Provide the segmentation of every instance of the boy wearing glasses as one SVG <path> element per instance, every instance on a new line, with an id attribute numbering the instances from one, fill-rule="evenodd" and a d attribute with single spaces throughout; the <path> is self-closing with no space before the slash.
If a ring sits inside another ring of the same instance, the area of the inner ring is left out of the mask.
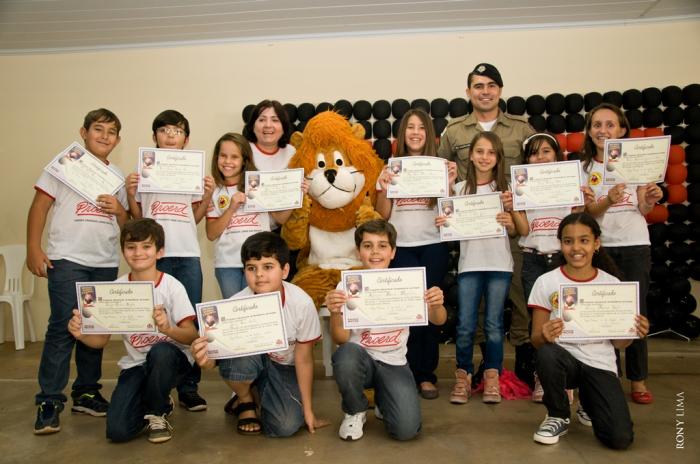
<path id="1" fill-rule="evenodd" d="M 165 232 L 165 253 L 157 262 L 157 270 L 171 275 L 183 284 L 193 307 L 202 300 L 202 274 L 200 262 L 200 251 L 197 235 L 197 225 L 205 215 L 213 193 L 214 181 L 209 175 L 204 178 L 204 191 L 202 195 L 159 193 L 137 193 L 139 177 L 138 173 L 132 173 L 126 178 L 127 196 L 133 218 L 152 218 L 162 226 Z M 174 110 L 165 110 L 156 116 L 152 125 L 153 139 L 158 149 L 183 150 L 189 141 L 190 129 L 189 123 L 183 114 Z M 198 384 L 201 378 L 201 371 L 196 364 L 177 388 L 179 404 L 189 411 L 206 411 L 207 403 L 198 393 Z"/>

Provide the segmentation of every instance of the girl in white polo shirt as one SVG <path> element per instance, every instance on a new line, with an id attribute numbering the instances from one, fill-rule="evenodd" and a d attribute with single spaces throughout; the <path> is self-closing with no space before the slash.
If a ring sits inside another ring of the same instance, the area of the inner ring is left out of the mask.
<path id="1" fill-rule="evenodd" d="M 662 196 L 661 188 L 652 183 L 640 186 L 630 186 L 623 184 L 611 186 L 603 184 L 604 154 L 605 140 L 629 137 L 630 126 L 623 112 L 616 106 L 604 103 L 591 110 L 586 119 L 586 137 L 582 157 L 583 169 L 590 187 L 594 192 L 595 200 L 586 206 L 586 211 L 596 218 L 601 228 L 602 234 L 601 239 L 604 246 L 619 268 L 624 280 L 639 282 L 640 294 L 640 314 L 647 315 L 646 297 L 649 286 L 651 265 L 649 236 L 645 216 Z M 653 402 L 652 392 L 647 389 L 646 380 L 648 373 L 648 356 L 646 340 L 640 339 L 627 348 L 625 354 L 625 374 L 631 382 L 631 396 L 633 401 L 640 404 L 648 404 Z"/>
<path id="2" fill-rule="evenodd" d="M 448 269 L 448 251 L 447 244 L 440 241 L 439 231 L 435 224 L 437 213 L 437 200 L 433 198 L 417 198 L 387 199 L 386 194 L 387 187 L 394 175 L 387 166 L 378 180 L 377 211 L 397 229 L 397 245 L 396 254 L 391 264 L 392 268 L 409 267 L 425 267 L 427 288 L 441 285 Z M 436 386 L 437 378 L 434 372 L 438 365 L 439 358 L 438 329 L 432 324 L 428 326 L 411 327 L 407 355 L 408 362 L 421 395 L 425 399 L 437 399 L 438 393 Z M 411 109 L 404 114 L 398 131 L 396 156 L 437 156 L 436 136 L 430 116 L 422 109 Z M 451 185 L 456 177 L 456 164 L 449 161 L 448 168 Z"/>
<path id="3" fill-rule="evenodd" d="M 223 298 L 229 298 L 247 286 L 241 260 L 241 246 L 248 237 L 262 231 L 270 231 L 270 216 L 279 224 L 284 224 L 291 214 L 292 210 L 278 211 L 268 213 L 264 212 L 244 213 L 243 208 L 246 198 L 244 192 L 245 172 L 256 170 L 250 145 L 240 133 L 226 133 L 216 143 L 212 157 L 211 172 L 216 184 L 207 213 L 206 232 L 209 240 L 215 241 L 215 274 L 221 290 Z"/>

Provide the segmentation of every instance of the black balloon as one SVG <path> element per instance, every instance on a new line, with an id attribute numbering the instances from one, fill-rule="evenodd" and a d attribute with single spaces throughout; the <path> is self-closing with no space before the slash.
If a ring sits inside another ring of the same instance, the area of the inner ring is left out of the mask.
<path id="1" fill-rule="evenodd" d="M 686 162 L 690 165 L 696 164 L 700 164 L 700 144 L 694 144 L 692 145 L 687 145 L 685 148 L 685 154 Z"/>
<path id="2" fill-rule="evenodd" d="M 567 114 L 580 113 L 584 108 L 584 99 L 582 95 L 574 93 L 575 94 L 568 94 L 565 98 L 565 110 Z"/>
<path id="3" fill-rule="evenodd" d="M 387 139 L 376 139 L 373 145 L 374 150 L 381 159 L 386 160 L 391 157 L 391 141 Z"/>
<path id="4" fill-rule="evenodd" d="M 647 88 L 642 91 L 642 106 L 645 108 L 656 108 L 660 106 L 662 102 L 662 98 L 661 91 L 657 88 Z"/>
<path id="5" fill-rule="evenodd" d="M 404 99 L 398 99 L 393 101 L 391 106 L 393 115 L 395 119 L 401 119 L 403 116 L 411 107 L 408 101 Z"/>
<path id="6" fill-rule="evenodd" d="M 518 96 L 513 96 L 515 97 L 510 97 L 507 101 L 507 112 L 514 115 L 524 115 L 526 112 L 526 103 L 523 98 Z"/>
<path id="7" fill-rule="evenodd" d="M 430 107 L 430 114 L 435 118 L 445 118 L 449 113 L 449 104 L 446 99 L 442 98 L 438 98 L 431 101 Z"/>
<path id="8" fill-rule="evenodd" d="M 391 104 L 386 100 L 378 100 L 373 103 L 372 108 L 372 113 L 374 118 L 378 120 L 381 119 L 388 119 L 391 115 Z"/>
<path id="9" fill-rule="evenodd" d="M 676 223 L 670 225 L 668 229 L 668 237 L 671 241 L 676 242 L 682 242 L 690 238 L 691 229 L 689 225 L 682 223 Z"/>
<path id="10" fill-rule="evenodd" d="M 438 118 L 433 119 L 433 123 L 435 134 L 439 137 L 440 135 L 446 127 L 448 123 L 447 119 L 442 117 L 438 117 Z"/>
<path id="11" fill-rule="evenodd" d="M 700 106 L 687 106 L 684 111 L 684 120 L 685 124 L 693 124 L 700 123 Z"/>
<path id="12" fill-rule="evenodd" d="M 546 123 L 547 130 L 552 133 L 556 134 L 560 134 L 566 131 L 566 121 L 564 117 L 560 114 L 552 114 L 547 116 Z"/>
<path id="13" fill-rule="evenodd" d="M 687 337 L 691 339 L 694 339 L 700 336 L 700 320 L 698 317 L 691 315 L 687 315 L 684 319 L 677 321 L 672 321 L 671 325 L 671 329 L 678 333 Z"/>
<path id="14" fill-rule="evenodd" d="M 700 143 L 700 123 L 697 123 L 686 126 L 685 131 L 685 142 L 689 144 L 696 144 Z"/>
<path id="15" fill-rule="evenodd" d="M 546 106 L 544 97 L 540 95 L 533 95 L 528 97 L 526 101 L 526 106 L 527 112 L 530 116 L 541 115 L 545 112 L 545 106 Z"/>
<path id="16" fill-rule="evenodd" d="M 467 114 L 468 110 L 467 99 L 461 98 L 456 98 L 451 100 L 449 106 L 450 110 L 449 111 L 450 117 L 453 118 L 459 117 Z"/>
<path id="17" fill-rule="evenodd" d="M 371 104 L 366 100 L 357 100 L 353 106 L 353 115 L 356 120 L 361 121 L 365 120 L 369 120 L 371 116 L 372 108 Z"/>
<path id="18" fill-rule="evenodd" d="M 688 106 L 692 106 L 700 104 L 700 84 L 694 83 L 696 84 L 691 84 L 685 87 L 682 92 L 683 98 L 683 102 Z"/>
<path id="19" fill-rule="evenodd" d="M 545 118 L 541 115 L 534 115 L 529 117 L 528 121 L 529 123 L 536 131 L 541 132 L 545 130 L 547 125 Z"/>
<path id="20" fill-rule="evenodd" d="M 420 98 L 422 99 L 416 99 L 411 102 L 411 109 L 421 109 L 425 111 L 425 112 L 429 114 L 430 112 L 430 103 L 428 100 L 424 99 Z"/>
<path id="21" fill-rule="evenodd" d="M 315 114 L 315 108 L 312 104 L 308 103 L 303 103 L 297 107 L 297 112 L 299 121 L 305 122 L 311 119 Z"/>
<path id="22" fill-rule="evenodd" d="M 333 105 L 331 103 L 327 102 L 322 102 L 317 105 L 315 109 L 315 113 L 318 114 L 328 111 L 333 109 Z"/>
<path id="23" fill-rule="evenodd" d="M 664 127 L 664 135 L 671 135 L 671 143 L 675 145 L 679 145 L 679 144 L 683 143 L 685 133 L 684 129 L 680 126 L 674 126 L 670 127 Z"/>
<path id="24" fill-rule="evenodd" d="M 298 118 L 296 105 L 289 103 L 285 103 L 283 106 L 287 114 L 288 118 L 291 123 L 294 123 L 297 119 Z"/>
<path id="25" fill-rule="evenodd" d="M 668 222 L 673 223 L 678 223 L 686 221 L 688 217 L 688 209 L 686 205 L 680 204 L 675 204 L 669 205 L 667 207 L 669 213 Z"/>
<path id="26" fill-rule="evenodd" d="M 584 95 L 584 106 L 586 112 L 589 112 L 594 108 L 602 103 L 603 103 L 603 95 L 598 92 L 590 92 Z"/>
<path id="27" fill-rule="evenodd" d="M 608 91 L 603 94 L 603 101 L 614 105 L 620 107 L 623 105 L 623 97 L 621 93 L 617 91 Z"/>
<path id="28" fill-rule="evenodd" d="M 568 133 L 577 132 L 582 132 L 585 127 L 585 120 L 584 116 L 579 113 L 570 113 L 566 115 L 566 130 Z"/>
<path id="29" fill-rule="evenodd" d="M 351 117 L 353 113 L 353 105 L 347 100 L 341 99 L 334 104 L 333 109 L 347 119 Z"/>
<path id="30" fill-rule="evenodd" d="M 547 96 L 545 100 L 545 108 L 548 115 L 559 114 L 563 113 L 565 109 L 565 97 L 560 93 L 555 93 Z"/>
<path id="31" fill-rule="evenodd" d="M 671 106 L 666 108 L 663 112 L 663 124 L 666 126 L 674 126 L 679 125 L 683 122 L 684 118 L 684 113 L 683 109 L 677 106 Z"/>
<path id="32" fill-rule="evenodd" d="M 648 128 L 652 128 L 661 126 L 663 122 L 663 114 L 662 110 L 657 107 L 645 109 L 642 114 L 644 127 Z"/>
<path id="33" fill-rule="evenodd" d="M 672 296 L 670 300 L 684 313 L 688 315 L 693 313 L 697 307 L 697 302 L 695 298 L 692 294 L 684 294 L 686 295 Z"/>
<path id="34" fill-rule="evenodd" d="M 629 89 L 622 94 L 623 106 L 626 110 L 637 109 L 642 105 L 642 94 L 640 90 L 634 89 Z"/>
<path id="35" fill-rule="evenodd" d="M 391 125 L 389 121 L 384 119 L 385 120 L 378 120 L 373 123 L 373 133 L 375 138 L 380 139 L 388 139 L 391 135 Z"/>
<path id="36" fill-rule="evenodd" d="M 364 139 L 371 139 L 373 134 L 372 131 L 372 125 L 369 121 L 365 120 L 361 121 L 357 122 L 362 125 L 365 131 Z"/>
<path id="37" fill-rule="evenodd" d="M 642 112 L 638 109 L 632 109 L 625 112 L 625 114 L 632 129 L 636 129 L 643 126 L 643 117 Z"/>
<path id="38" fill-rule="evenodd" d="M 662 91 L 662 102 L 664 106 L 669 107 L 678 106 L 682 104 L 683 100 L 682 89 L 677 86 L 667 86 Z"/>
<path id="39" fill-rule="evenodd" d="M 244 123 L 247 123 L 256 105 L 250 104 L 245 106 L 242 112 L 242 118 Z"/>

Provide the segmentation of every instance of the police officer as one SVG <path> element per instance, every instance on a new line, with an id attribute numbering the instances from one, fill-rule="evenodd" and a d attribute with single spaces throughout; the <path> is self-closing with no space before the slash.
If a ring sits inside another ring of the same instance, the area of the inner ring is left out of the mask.
<path id="1" fill-rule="evenodd" d="M 535 132 L 525 117 L 513 115 L 500 111 L 499 104 L 502 93 L 503 82 L 497 67 L 487 63 L 479 63 L 468 76 L 466 93 L 474 110 L 468 115 L 452 119 L 442 134 L 437 154 L 446 159 L 457 163 L 459 181 L 465 178 L 471 140 L 479 132 L 490 131 L 498 135 L 503 144 L 505 155 L 505 173 L 510 179 L 510 165 L 521 163 L 521 147 L 524 140 Z M 509 297 L 514 305 L 510 330 L 510 341 L 516 348 L 516 374 L 528 383 L 532 383 L 532 371 L 531 360 L 534 349 L 529 341 L 529 319 L 521 279 L 522 255 L 517 243 L 517 239 L 511 239 L 511 249 L 514 261 L 514 267 Z M 483 345 L 483 308 L 480 308 L 479 326 L 475 342 Z"/>

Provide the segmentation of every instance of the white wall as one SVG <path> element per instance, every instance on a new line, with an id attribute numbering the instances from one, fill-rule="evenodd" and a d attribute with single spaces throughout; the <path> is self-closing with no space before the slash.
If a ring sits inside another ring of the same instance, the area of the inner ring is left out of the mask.
<path id="1" fill-rule="evenodd" d="M 479 62 L 491 62 L 499 68 L 505 83 L 504 96 L 617 90 L 687 84 L 700 81 L 700 21 L 575 28 L 377 36 L 253 43 L 238 43 L 170 48 L 149 48 L 94 52 L 0 57 L 0 99 L 0 158 L 3 164 L 0 186 L 0 244 L 25 243 L 26 214 L 33 195 L 32 185 L 49 159 L 75 139 L 79 141 L 78 130 L 87 111 L 103 106 L 115 111 L 123 123 L 122 141 L 110 158 L 126 172 L 133 167 L 138 147 L 151 144 L 150 125 L 154 116 L 165 108 L 176 108 L 189 118 L 192 128 L 190 147 L 210 151 L 217 138 L 227 130 L 242 130 L 241 113 L 244 106 L 267 97 L 293 103 L 347 100 L 408 99 L 464 96 L 466 74 Z M 219 297 L 213 273 L 212 248 L 207 241 L 201 226 L 200 230 L 205 278 L 205 298 Z M 43 335 L 49 312 L 45 279 L 40 280 L 32 303 L 39 332 Z M 11 336 L 11 325 L 7 318 L 6 333 Z"/>

